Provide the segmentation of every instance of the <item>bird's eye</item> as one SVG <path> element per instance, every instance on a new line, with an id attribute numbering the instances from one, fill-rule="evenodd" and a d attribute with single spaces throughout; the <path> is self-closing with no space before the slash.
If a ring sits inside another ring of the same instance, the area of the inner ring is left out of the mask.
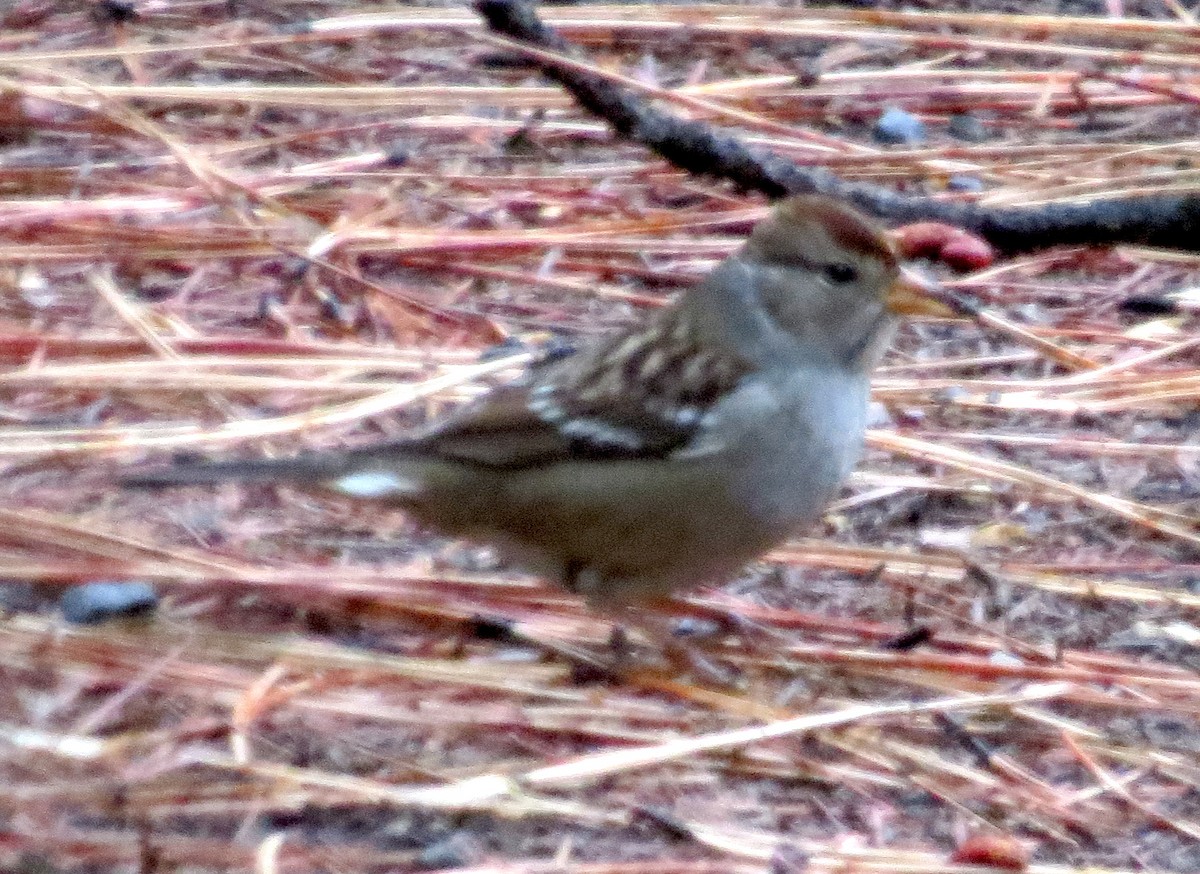
<path id="1" fill-rule="evenodd" d="M 825 266 L 824 273 L 827 279 L 836 284 L 845 284 L 853 282 L 858 279 L 858 272 L 853 265 L 842 262 L 830 264 Z"/>

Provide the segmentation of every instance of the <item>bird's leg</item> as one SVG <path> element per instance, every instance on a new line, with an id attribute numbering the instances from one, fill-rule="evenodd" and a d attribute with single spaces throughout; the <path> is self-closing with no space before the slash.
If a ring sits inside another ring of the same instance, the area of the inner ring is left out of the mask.
<path id="1" fill-rule="evenodd" d="M 677 611 L 681 603 L 669 597 L 631 603 L 612 600 L 611 593 L 615 591 L 638 591 L 644 587 L 631 585 L 629 580 L 615 582 L 606 578 L 596 567 L 569 561 L 564 567 L 564 584 L 570 591 L 583 597 L 594 610 L 605 613 L 613 624 L 609 639 L 609 645 L 615 671 L 619 673 L 629 665 L 634 648 L 628 631 L 637 631 L 654 647 L 658 649 L 674 670 L 684 673 L 692 672 L 725 686 L 738 685 L 728 668 L 719 665 L 696 648 L 683 643 L 673 632 L 671 620 L 662 614 Z"/>
<path id="2" fill-rule="evenodd" d="M 628 655 L 628 629 L 635 629 L 658 649 L 673 669 L 682 673 L 691 673 L 722 686 L 735 687 L 740 685 L 739 677 L 730 667 L 715 660 L 699 648 L 681 639 L 674 631 L 674 619 L 660 612 L 663 608 L 673 611 L 681 603 L 668 597 L 655 602 L 609 607 L 608 611 L 614 623 L 614 638 L 619 634 Z"/>
<path id="3" fill-rule="evenodd" d="M 583 679 L 611 679 L 617 675 L 614 666 L 603 658 L 570 643 L 551 637 L 544 636 L 529 628 L 510 620 L 489 616 L 479 615 L 470 618 L 467 629 L 473 639 L 531 646 L 551 656 L 563 659 L 571 665 L 573 676 Z"/>
<path id="4" fill-rule="evenodd" d="M 618 622 L 614 621 L 609 635 L 608 646 L 614 658 L 621 662 L 628 658 L 632 652 L 633 644 L 629 637 L 626 627 Z"/>
<path id="5" fill-rule="evenodd" d="M 664 638 L 661 628 L 649 628 L 647 622 L 639 620 L 635 613 L 618 600 L 614 601 L 611 597 L 612 591 L 621 591 L 622 587 L 616 585 L 595 567 L 581 561 L 570 560 L 565 563 L 563 571 L 563 585 L 569 591 L 583 598 L 591 609 L 604 614 L 612 622 L 608 643 L 610 654 L 618 666 L 628 661 L 634 651 L 634 643 L 629 634 L 629 628 L 636 628 L 653 643 Z"/>
<path id="6" fill-rule="evenodd" d="M 710 636 L 729 635 L 737 637 L 747 649 L 776 649 L 789 643 L 786 635 L 739 612 L 735 608 L 690 602 L 684 602 L 691 615 L 677 621 L 674 633 L 678 636 Z M 710 623 L 711 629 L 698 628 L 694 631 L 686 625 L 689 619 Z"/>

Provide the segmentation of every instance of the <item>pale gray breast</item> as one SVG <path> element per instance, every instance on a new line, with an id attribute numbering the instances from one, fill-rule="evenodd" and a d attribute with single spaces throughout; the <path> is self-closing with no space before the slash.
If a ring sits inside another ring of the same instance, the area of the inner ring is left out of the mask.
<path id="1" fill-rule="evenodd" d="M 869 376 L 821 367 L 820 372 L 808 368 L 760 375 L 744 383 L 712 412 L 714 428 L 682 454 L 698 456 L 713 454 L 722 456 L 730 471 L 728 487 L 746 511 L 770 527 L 791 530 L 818 515 L 837 492 L 861 454 L 869 395 Z"/>

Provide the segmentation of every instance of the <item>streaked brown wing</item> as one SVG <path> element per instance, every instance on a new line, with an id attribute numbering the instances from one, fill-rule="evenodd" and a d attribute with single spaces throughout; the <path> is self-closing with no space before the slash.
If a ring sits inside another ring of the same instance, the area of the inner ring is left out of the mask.
<path id="1" fill-rule="evenodd" d="M 749 364 L 737 357 L 711 350 L 703 352 L 687 342 L 665 347 L 661 338 L 686 336 L 686 332 L 671 331 L 674 322 L 666 320 L 641 331 L 631 330 L 598 347 L 532 372 L 530 382 L 497 389 L 459 414 L 408 441 L 407 445 L 439 457 L 501 469 L 531 468 L 568 460 L 606 460 L 662 457 L 688 443 L 706 412 L 749 371 Z"/>

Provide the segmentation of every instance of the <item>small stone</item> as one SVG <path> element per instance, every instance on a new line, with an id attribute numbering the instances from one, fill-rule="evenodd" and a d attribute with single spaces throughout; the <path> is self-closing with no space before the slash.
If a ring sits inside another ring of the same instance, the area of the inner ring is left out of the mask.
<path id="1" fill-rule="evenodd" d="M 1013 655 L 1003 651 L 995 651 L 986 659 L 992 664 L 1002 667 L 1007 667 L 1016 668 L 1024 666 L 1025 662 L 1019 658 Z"/>
<path id="2" fill-rule="evenodd" d="M 1047 325 L 1051 324 L 1051 319 L 1043 307 L 1038 304 L 1033 302 L 1029 302 L 1016 307 L 1016 311 L 1026 323 L 1038 325 Z"/>
<path id="3" fill-rule="evenodd" d="M 394 143 L 388 150 L 382 166 L 389 168 L 398 168 L 406 166 L 412 159 L 413 155 L 412 150 L 408 144 L 404 143 Z"/>
<path id="4" fill-rule="evenodd" d="M 528 350 L 528 344 L 520 337 L 516 335 L 510 335 L 481 351 L 477 359 L 481 362 L 488 362 L 518 354 Z"/>
<path id="5" fill-rule="evenodd" d="M 988 139 L 990 135 L 986 127 L 978 116 L 969 112 L 953 114 L 949 119 L 947 131 L 952 137 L 967 142 L 982 142 Z"/>
<path id="6" fill-rule="evenodd" d="M 902 144 L 913 145 L 923 143 L 926 138 L 925 126 L 920 120 L 910 113 L 897 107 L 890 107 L 882 114 L 875 124 L 873 130 L 874 138 L 879 142 L 889 144 Z"/>
<path id="7" fill-rule="evenodd" d="M 73 587 L 60 597 L 60 606 L 64 616 L 68 621 L 79 624 L 95 624 L 116 618 L 133 616 L 150 612 L 157 606 L 158 598 L 152 586 L 143 582 L 94 582 Z"/>
<path id="8" fill-rule="evenodd" d="M 420 852 L 414 862 L 414 869 L 421 871 L 426 871 L 459 868 L 468 865 L 473 855 L 473 842 L 458 833 L 429 844 Z"/>
<path id="9" fill-rule="evenodd" d="M 548 364 L 571 356 L 577 351 L 578 347 L 568 339 L 554 334 L 539 346 L 539 357 L 537 363 L 541 365 Z"/>
<path id="10" fill-rule="evenodd" d="M 673 635 L 679 637 L 712 637 L 720 633 L 722 629 L 720 624 L 713 620 L 697 617 L 684 617 L 677 621 L 672 631 Z"/>
<path id="11" fill-rule="evenodd" d="M 1029 852 L 1016 838 L 1005 834 L 979 834 L 968 837 L 949 857 L 950 863 L 963 863 L 967 865 L 981 865 L 989 868 L 1016 871 L 1025 871 L 1029 863 Z"/>
<path id="12" fill-rule="evenodd" d="M 20 294 L 25 301 L 34 308 L 40 310 L 48 308 L 55 304 L 59 301 L 59 293 L 48 281 L 43 273 L 31 265 L 25 265 L 18 274 L 17 285 Z"/>
<path id="13" fill-rule="evenodd" d="M 781 842 L 770 856 L 768 871 L 772 874 L 801 874 L 812 868 L 809 853 L 800 846 L 786 842 Z"/>
<path id="14" fill-rule="evenodd" d="M 139 16 L 136 6 L 128 0 L 102 0 L 93 8 L 93 13 L 96 20 L 101 23 L 126 24 L 136 21 Z"/>
<path id="15" fill-rule="evenodd" d="M 39 606 L 38 592 L 30 582 L 0 582 L 0 611 L 17 613 L 18 612 L 35 612 Z"/>
<path id="16" fill-rule="evenodd" d="M 1021 514 L 1025 528 L 1032 534 L 1042 534 L 1048 530 L 1051 520 L 1049 515 L 1046 511 L 1039 509 L 1029 509 Z"/>
<path id="17" fill-rule="evenodd" d="M 947 186 L 948 190 L 952 191 L 976 193 L 982 191 L 984 187 L 983 181 L 976 177 L 964 175 L 956 175 L 951 177 L 947 181 Z"/>
<path id="18" fill-rule="evenodd" d="M 1173 315 L 1179 312 L 1180 308 L 1174 300 L 1162 296 L 1143 294 L 1135 294 L 1127 297 L 1118 303 L 1117 307 L 1120 311 L 1136 315 L 1153 316 Z"/>

